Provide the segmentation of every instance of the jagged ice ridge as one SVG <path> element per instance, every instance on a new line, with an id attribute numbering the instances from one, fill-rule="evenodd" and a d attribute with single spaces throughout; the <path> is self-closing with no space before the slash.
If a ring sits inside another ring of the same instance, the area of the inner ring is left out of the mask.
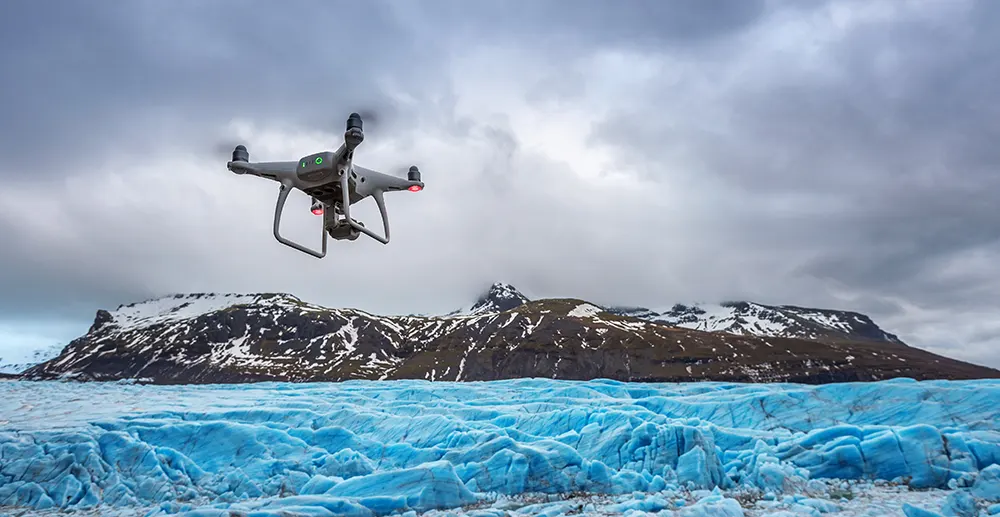
<path id="1" fill-rule="evenodd" d="M 573 509 L 558 500 L 573 491 L 619 495 L 612 507 L 638 516 L 651 511 L 687 517 L 745 515 L 740 503 L 725 494 L 759 494 L 755 515 L 819 514 L 846 504 L 822 479 L 875 479 L 948 490 L 948 498 L 927 511 L 1000 503 L 1000 381 L 893 381 L 823 385 L 694 383 L 637 384 L 603 380 L 584 382 L 525 379 L 511 381 L 452 383 L 418 381 L 176 386 L 141 386 L 122 383 L 0 382 L 0 512 L 17 508 L 98 510 L 103 514 L 222 516 L 233 510 L 253 511 L 254 516 L 303 515 L 383 515 L 465 507 L 468 515 L 503 515 L 516 497 L 532 493 L 552 494 L 556 501 L 545 507 L 522 507 L 518 514 L 562 515 Z M 911 506 L 904 509 L 908 516 L 935 515 Z"/>

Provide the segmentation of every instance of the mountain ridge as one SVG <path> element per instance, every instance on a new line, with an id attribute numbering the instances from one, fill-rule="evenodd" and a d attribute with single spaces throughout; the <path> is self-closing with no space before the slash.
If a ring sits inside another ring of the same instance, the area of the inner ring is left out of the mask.
<path id="1" fill-rule="evenodd" d="M 670 309 L 656 310 L 638 306 L 622 306 L 593 304 L 608 312 L 695 330 L 717 331 L 745 335 L 764 335 L 774 337 L 788 337 L 858 339 L 895 342 L 905 344 L 899 337 L 882 329 L 867 315 L 850 310 L 813 308 L 797 305 L 770 305 L 747 301 L 725 301 L 718 303 L 673 304 Z M 531 300 L 511 285 L 503 282 L 496 282 L 484 293 L 470 309 L 452 311 L 445 316 L 482 313 L 491 310 L 510 310 Z M 768 325 L 760 327 L 760 320 L 766 320 Z"/>
<path id="2" fill-rule="evenodd" d="M 440 316 L 381 316 L 357 309 L 335 309 L 313 304 L 286 293 L 204 293 L 180 294 L 120 306 L 114 311 L 98 310 L 89 332 L 67 345 L 59 356 L 25 370 L 22 379 L 138 380 L 155 383 L 216 383 L 274 381 L 338 381 L 352 379 L 416 379 L 466 381 L 542 377 L 580 380 L 603 378 L 626 381 L 828 382 L 878 380 L 896 377 L 931 378 L 1000 378 L 1000 371 L 947 358 L 908 346 L 866 318 L 834 317 L 836 311 L 820 312 L 821 318 L 810 316 L 819 309 L 786 313 L 758 304 L 733 304 L 720 314 L 687 310 L 667 313 L 647 310 L 643 319 L 633 315 L 637 310 L 621 311 L 573 298 L 528 299 L 509 284 L 496 284 L 467 309 Z"/>

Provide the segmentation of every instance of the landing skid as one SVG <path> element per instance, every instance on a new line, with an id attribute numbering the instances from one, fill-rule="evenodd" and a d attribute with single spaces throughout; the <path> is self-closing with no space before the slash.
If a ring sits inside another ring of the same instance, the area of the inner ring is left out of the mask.
<path id="1" fill-rule="evenodd" d="M 323 258 L 327 254 L 328 236 L 332 236 L 338 240 L 354 240 L 362 233 L 383 244 L 388 244 L 390 237 L 389 223 L 382 190 L 378 189 L 373 191 L 371 195 L 376 201 L 383 223 L 383 235 L 379 235 L 365 227 L 363 223 L 352 218 L 351 214 L 350 191 L 349 184 L 351 180 L 350 175 L 342 172 L 340 176 L 340 188 L 342 195 L 342 199 L 340 207 L 343 211 L 342 218 L 332 208 L 324 211 L 324 222 L 322 230 L 322 237 L 321 250 L 318 251 L 283 237 L 280 233 L 280 223 L 286 201 L 293 186 L 285 181 L 280 184 L 276 206 L 273 227 L 273 233 L 276 241 L 317 258 Z"/>

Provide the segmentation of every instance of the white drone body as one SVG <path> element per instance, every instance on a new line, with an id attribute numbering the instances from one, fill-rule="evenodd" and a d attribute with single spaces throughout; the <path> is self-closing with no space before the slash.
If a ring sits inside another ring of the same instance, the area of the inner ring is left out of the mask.
<path id="1" fill-rule="evenodd" d="M 384 244 L 389 242 L 390 234 L 389 223 L 383 196 L 384 192 L 405 190 L 417 193 L 424 188 L 417 166 L 411 166 L 405 179 L 353 165 L 354 151 L 364 138 L 360 114 L 352 113 L 348 118 L 344 142 L 337 151 L 311 154 L 296 161 L 278 162 L 250 162 L 247 147 L 237 145 L 226 168 L 237 174 L 249 174 L 277 181 L 280 185 L 273 225 L 273 236 L 281 243 L 320 259 L 326 255 L 328 236 L 338 240 L 355 240 L 362 233 Z M 312 213 L 324 216 L 321 251 L 314 250 L 282 237 L 279 230 L 281 215 L 291 188 L 297 188 L 313 198 Z M 383 221 L 383 235 L 378 235 L 350 216 L 350 206 L 370 196 L 375 199 Z"/>

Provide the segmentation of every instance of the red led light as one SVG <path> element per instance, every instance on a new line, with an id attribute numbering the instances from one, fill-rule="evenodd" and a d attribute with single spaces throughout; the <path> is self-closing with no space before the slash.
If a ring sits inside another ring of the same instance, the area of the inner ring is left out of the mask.
<path id="1" fill-rule="evenodd" d="M 315 208 L 311 209 L 311 211 L 313 214 L 319 216 L 319 215 L 323 215 L 323 208 Z"/>
<path id="2" fill-rule="evenodd" d="M 418 192 L 422 190 L 422 187 L 419 185 L 413 185 L 409 187 L 408 190 L 412 192 Z"/>

